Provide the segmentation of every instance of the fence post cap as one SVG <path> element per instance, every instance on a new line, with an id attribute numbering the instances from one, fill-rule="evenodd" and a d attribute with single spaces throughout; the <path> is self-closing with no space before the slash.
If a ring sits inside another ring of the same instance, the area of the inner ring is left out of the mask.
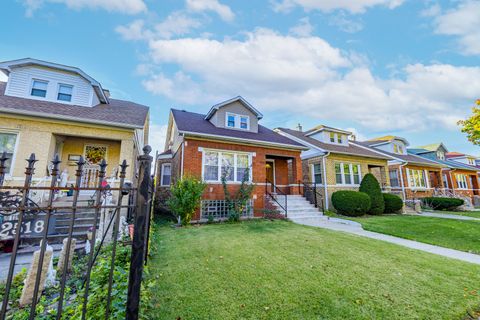
<path id="1" fill-rule="evenodd" d="M 152 149 L 150 145 L 145 145 L 142 150 L 143 150 L 144 154 L 145 155 L 149 155 L 151 153 Z"/>

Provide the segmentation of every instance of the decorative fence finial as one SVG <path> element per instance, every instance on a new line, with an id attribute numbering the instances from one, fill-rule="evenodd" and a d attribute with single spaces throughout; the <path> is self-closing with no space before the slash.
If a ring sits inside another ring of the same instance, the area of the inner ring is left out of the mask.
<path id="1" fill-rule="evenodd" d="M 34 166 L 37 161 L 34 153 L 32 153 L 28 159 L 25 160 L 29 163 L 28 164 L 26 168 L 25 174 L 28 176 L 29 175 L 33 175 L 35 170 Z"/>
<path id="2" fill-rule="evenodd" d="M 107 164 L 105 160 L 106 159 L 102 159 L 99 164 L 99 169 L 100 167 L 99 174 L 99 178 L 104 178 L 106 174 L 106 170 Z"/>
<path id="3" fill-rule="evenodd" d="M 84 156 L 80 156 L 79 160 L 76 162 L 77 164 L 76 176 L 79 177 L 81 177 L 83 172 L 83 166 L 84 166 L 86 162 L 83 157 Z"/>
<path id="4" fill-rule="evenodd" d="M 152 149 L 149 145 L 147 145 L 143 147 L 144 156 L 145 155 L 149 155 L 151 153 Z"/>
<path id="5" fill-rule="evenodd" d="M 126 176 L 126 170 L 128 166 L 127 162 L 125 161 L 127 160 L 123 160 L 120 166 L 121 170 L 120 171 L 120 178 L 125 178 Z"/>
<path id="6" fill-rule="evenodd" d="M 52 161 L 51 162 L 53 166 L 51 174 L 53 176 L 57 176 L 59 171 L 59 165 L 61 162 L 58 154 L 55 154 L 55 155 Z"/>

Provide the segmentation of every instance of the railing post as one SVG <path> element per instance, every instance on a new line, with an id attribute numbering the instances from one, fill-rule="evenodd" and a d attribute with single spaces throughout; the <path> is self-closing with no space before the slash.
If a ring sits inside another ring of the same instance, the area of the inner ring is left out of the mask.
<path id="1" fill-rule="evenodd" d="M 144 262 L 145 246 L 145 232 L 147 220 L 149 215 L 150 200 L 150 188 L 151 180 L 150 176 L 153 157 L 149 155 L 151 151 L 150 145 L 143 148 L 144 154 L 138 157 L 139 165 L 139 175 L 137 194 L 136 209 L 134 221 L 134 231 L 130 267 L 128 289 L 128 294 L 126 312 L 126 320 L 138 319 L 139 312 L 140 294 L 141 285 Z"/>
<path id="2" fill-rule="evenodd" d="M 5 174 L 6 174 L 6 162 L 9 158 L 7 156 L 5 150 L 0 157 L 0 186 L 3 186 Z"/>
<path id="3" fill-rule="evenodd" d="M 317 199 L 317 193 L 316 186 L 316 182 L 314 182 L 313 193 L 314 198 L 314 202 L 315 208 L 318 208 Z"/>

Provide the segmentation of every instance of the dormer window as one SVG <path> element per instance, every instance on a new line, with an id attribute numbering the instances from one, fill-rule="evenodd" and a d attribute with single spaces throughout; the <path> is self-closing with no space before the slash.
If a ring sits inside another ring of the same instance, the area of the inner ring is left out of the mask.
<path id="1" fill-rule="evenodd" d="M 249 118 L 250 117 L 241 115 L 230 113 L 226 113 L 226 126 L 230 128 L 234 128 L 238 129 L 249 130 L 249 126 L 250 126 L 249 122 Z"/>
<path id="2" fill-rule="evenodd" d="M 444 152 L 440 151 L 437 151 L 437 158 L 441 160 L 445 160 L 445 156 Z"/>
<path id="3" fill-rule="evenodd" d="M 46 96 L 48 83 L 47 81 L 37 80 L 33 80 L 33 82 L 31 92 L 31 96 L 41 97 L 45 98 Z"/>
<path id="4" fill-rule="evenodd" d="M 73 89 L 73 86 L 64 84 L 59 84 L 58 94 L 57 96 L 57 100 L 62 101 L 71 102 Z"/>
<path id="5" fill-rule="evenodd" d="M 330 141 L 331 143 L 335 143 L 336 137 L 335 139 L 336 134 L 332 132 L 330 134 Z"/>
<path id="6" fill-rule="evenodd" d="M 342 138 L 343 136 L 342 135 L 338 135 L 338 143 L 341 144 L 343 143 Z"/>
<path id="7" fill-rule="evenodd" d="M 404 150 L 402 145 L 397 144 L 393 144 L 393 150 L 395 154 L 404 154 Z"/>
<path id="8" fill-rule="evenodd" d="M 327 136 L 328 138 L 327 142 L 334 144 L 345 144 L 347 141 L 347 136 L 345 135 L 340 134 L 342 133 L 329 132 Z"/>

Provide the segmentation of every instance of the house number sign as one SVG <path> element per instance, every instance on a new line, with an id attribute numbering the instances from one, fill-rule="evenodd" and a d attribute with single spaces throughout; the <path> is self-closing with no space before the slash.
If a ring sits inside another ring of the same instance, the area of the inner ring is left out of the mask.
<path id="1" fill-rule="evenodd" d="M 21 233 L 20 232 L 21 237 L 29 238 L 36 236 L 42 236 L 45 230 L 46 225 L 45 216 L 41 217 L 37 217 L 34 219 L 27 219 L 22 222 Z M 16 231 L 18 224 L 18 220 L 10 220 L 8 221 L 3 221 L 0 225 L 0 240 L 9 240 L 15 238 Z M 49 227 L 48 234 L 52 234 L 55 233 L 55 218 L 51 216 Z"/>

